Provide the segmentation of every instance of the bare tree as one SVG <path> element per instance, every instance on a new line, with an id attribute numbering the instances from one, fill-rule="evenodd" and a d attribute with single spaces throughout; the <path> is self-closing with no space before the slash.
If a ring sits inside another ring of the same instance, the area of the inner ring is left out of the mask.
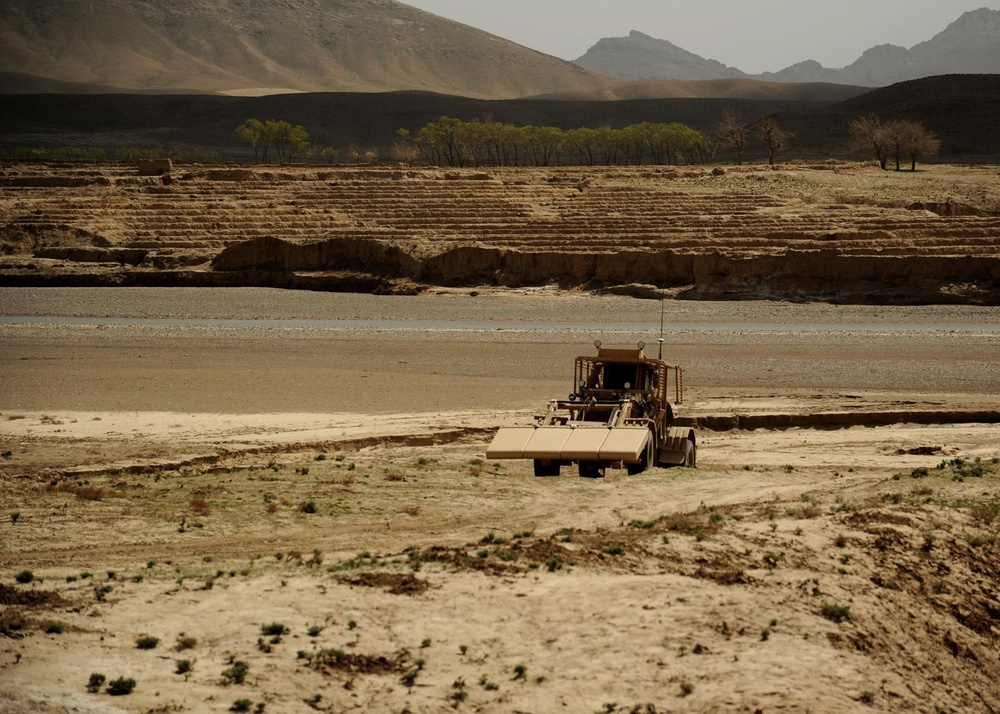
<path id="1" fill-rule="evenodd" d="M 917 159 L 937 155 L 941 148 L 941 143 L 934 133 L 929 131 L 917 122 L 906 121 L 907 127 L 905 134 L 905 142 L 902 148 L 902 155 L 911 161 L 911 171 L 915 171 Z"/>
<path id="2" fill-rule="evenodd" d="M 717 133 L 721 141 L 734 149 L 737 154 L 738 165 L 742 165 L 744 152 L 750 131 L 749 127 L 741 116 L 733 108 L 727 108 L 723 113 L 717 128 Z"/>
<path id="3" fill-rule="evenodd" d="M 756 128 L 758 136 L 767 148 L 768 152 L 769 164 L 773 166 L 775 163 L 775 156 L 787 148 L 792 135 L 781 128 L 773 117 L 765 117 L 758 122 Z"/>
<path id="4" fill-rule="evenodd" d="M 874 114 L 868 114 L 859 117 L 851 123 L 849 129 L 854 148 L 858 150 L 872 150 L 880 164 L 881 169 L 885 170 L 889 152 L 889 141 L 887 137 L 885 127 L 879 117 Z"/>

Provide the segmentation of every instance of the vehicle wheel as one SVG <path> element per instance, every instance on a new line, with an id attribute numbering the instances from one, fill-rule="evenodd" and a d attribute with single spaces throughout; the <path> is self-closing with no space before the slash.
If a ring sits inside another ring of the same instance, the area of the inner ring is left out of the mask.
<path id="1" fill-rule="evenodd" d="M 652 462 L 653 440 L 651 437 L 644 451 L 640 462 L 633 464 L 626 464 L 626 470 L 629 475 L 637 475 L 646 471 Z"/>
<path id="2" fill-rule="evenodd" d="M 603 478 L 605 475 L 605 466 L 594 462 L 579 462 L 579 476 L 583 478 Z"/>
<path id="3" fill-rule="evenodd" d="M 538 459 L 534 459 L 534 475 L 537 477 L 543 477 L 560 476 L 560 465 L 558 461 L 548 461 L 548 462 Z"/>
<path id="4" fill-rule="evenodd" d="M 686 444 L 685 452 L 684 467 L 693 468 L 697 467 L 696 450 L 696 446 L 695 442 L 689 439 Z"/>

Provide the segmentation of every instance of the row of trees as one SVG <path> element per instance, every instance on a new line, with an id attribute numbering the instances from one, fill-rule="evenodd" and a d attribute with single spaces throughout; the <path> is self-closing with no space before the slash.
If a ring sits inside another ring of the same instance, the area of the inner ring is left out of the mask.
<path id="1" fill-rule="evenodd" d="M 299 158 L 310 158 L 315 150 L 309 140 L 309 133 L 300 125 L 293 125 L 286 121 L 269 119 L 265 121 L 249 118 L 235 129 L 236 135 L 254 150 L 255 161 L 265 163 L 272 159 L 272 150 L 278 163 L 290 163 Z"/>
<path id="2" fill-rule="evenodd" d="M 398 130 L 391 158 L 407 164 L 422 160 L 431 165 L 456 167 L 475 166 L 632 165 L 652 164 L 657 165 L 703 164 L 712 161 L 723 145 L 734 151 L 741 166 L 750 143 L 756 141 L 764 148 L 771 166 L 794 138 L 771 116 L 749 123 L 733 109 L 726 109 L 718 123 L 715 136 L 707 136 L 683 124 L 645 122 L 614 130 L 610 127 L 565 129 L 548 126 L 518 126 L 487 119 L 467 121 L 445 116 L 413 133 L 405 129 Z M 883 170 L 891 157 L 898 172 L 905 158 L 914 171 L 917 159 L 938 154 L 941 144 L 935 135 L 916 122 L 908 120 L 883 121 L 873 114 L 858 117 L 848 128 L 855 150 L 873 151 Z M 303 127 L 286 121 L 249 119 L 235 129 L 238 137 L 253 149 L 255 161 L 264 163 L 274 160 L 285 163 L 312 157 L 317 150 Z M 379 157 L 375 149 L 364 151 L 352 144 L 346 153 L 354 163 L 373 162 Z M 332 164 L 340 152 L 328 147 L 321 150 L 322 157 Z"/>
<path id="3" fill-rule="evenodd" d="M 933 156 L 939 153 L 941 146 L 939 139 L 917 122 L 909 120 L 898 120 L 882 121 L 876 114 L 869 114 L 857 118 L 850 126 L 850 133 L 854 147 L 858 150 L 872 151 L 884 171 L 890 157 L 894 160 L 896 172 L 901 170 L 901 162 L 905 159 L 910 161 L 911 171 L 915 171 L 917 159 Z"/>
<path id="4" fill-rule="evenodd" d="M 618 129 L 608 127 L 565 129 L 548 126 L 517 126 L 488 119 L 469 122 L 450 117 L 441 117 L 438 121 L 427 124 L 414 134 L 405 129 L 399 130 L 392 156 L 400 161 L 411 162 L 421 158 L 433 166 L 519 166 L 586 165 L 695 164 L 711 161 L 717 145 L 699 132 L 683 124 L 646 122 Z"/>

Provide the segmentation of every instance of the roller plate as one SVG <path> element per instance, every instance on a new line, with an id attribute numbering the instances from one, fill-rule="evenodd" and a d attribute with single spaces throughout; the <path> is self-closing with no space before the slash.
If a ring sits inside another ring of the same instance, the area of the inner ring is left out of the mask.
<path id="1" fill-rule="evenodd" d="M 524 458 L 524 448 L 537 429 L 531 427 L 512 427 L 508 428 L 502 428 L 498 431 L 486 452 L 486 459 L 519 459 Z"/>
<path id="2" fill-rule="evenodd" d="M 618 427 L 609 430 L 608 434 L 599 452 L 599 459 L 605 461 L 619 461 L 635 463 L 639 461 L 650 437 L 650 431 L 643 427 Z"/>
<path id="3" fill-rule="evenodd" d="M 570 428 L 560 426 L 558 427 L 540 427 L 534 430 L 523 450 L 523 458 L 556 460 L 561 458 L 562 449 L 572 432 Z"/>
<path id="4" fill-rule="evenodd" d="M 612 430 L 606 427 L 595 428 L 589 427 L 570 429 L 570 434 L 562 450 L 561 458 L 568 461 L 589 460 L 599 460 L 601 450 L 609 434 Z"/>

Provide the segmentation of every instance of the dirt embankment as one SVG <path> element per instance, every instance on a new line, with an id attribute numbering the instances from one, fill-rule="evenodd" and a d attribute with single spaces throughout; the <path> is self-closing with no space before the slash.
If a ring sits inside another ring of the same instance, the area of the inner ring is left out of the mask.
<path id="1" fill-rule="evenodd" d="M 868 165 L 745 167 L 709 171 L 701 168 L 567 169 L 415 170 L 284 168 L 280 171 L 183 166 L 162 177 L 139 176 L 130 166 L 87 169 L 63 165 L 20 165 L 8 170 L 0 189 L 0 285 L 125 285 L 264 286 L 409 293 L 435 286 L 516 286 L 549 284 L 643 295 L 707 299 L 786 298 L 865 303 L 1000 303 L 1000 261 L 994 249 L 1000 230 L 1000 194 L 992 170 L 975 167 L 935 167 L 913 175 L 888 173 Z"/>

